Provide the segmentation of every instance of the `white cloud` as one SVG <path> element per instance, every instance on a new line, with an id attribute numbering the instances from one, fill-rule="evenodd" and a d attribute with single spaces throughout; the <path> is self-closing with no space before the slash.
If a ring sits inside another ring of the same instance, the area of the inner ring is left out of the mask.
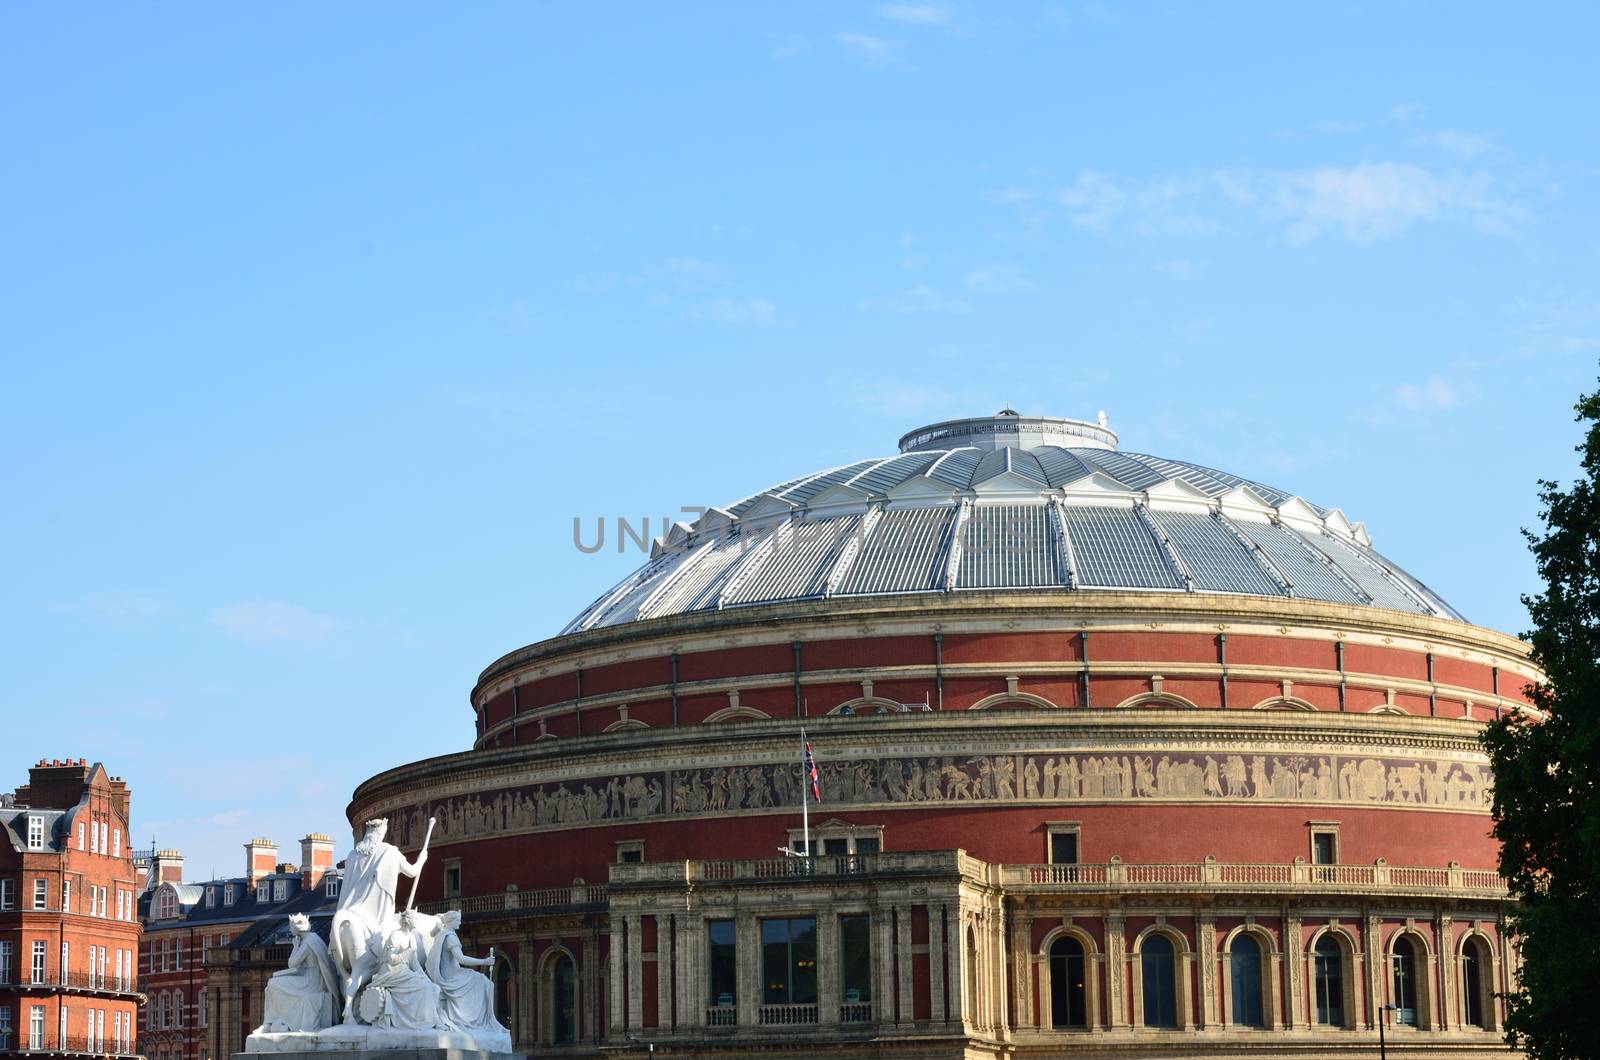
<path id="1" fill-rule="evenodd" d="M 1068 222 L 1078 228 L 1099 231 L 1123 230 L 1146 236 L 1196 236 L 1213 234 L 1229 224 L 1264 221 L 1286 225 L 1284 233 L 1291 242 L 1306 242 L 1330 235 L 1362 244 L 1393 236 L 1421 223 L 1462 223 L 1487 234 L 1512 235 L 1521 227 L 1528 211 L 1507 199 L 1496 177 L 1485 171 L 1434 171 L 1412 163 L 1364 162 L 1349 167 L 1327 166 L 1298 170 L 1224 169 L 1198 174 L 1153 179 L 1121 178 L 1089 169 L 1047 194 Z M 1034 190 L 1013 187 L 988 193 L 990 200 L 1008 204 L 1039 221 Z"/>
<path id="2" fill-rule="evenodd" d="M 777 305 L 765 298 L 756 297 L 747 299 L 719 298 L 707 302 L 702 308 L 703 318 L 719 324 L 765 326 L 775 323 L 778 318 Z"/>
<path id="3" fill-rule="evenodd" d="M 1442 411 L 1457 407 L 1464 400 L 1460 389 L 1450 381 L 1440 376 L 1433 376 L 1419 384 L 1408 384 L 1397 387 L 1393 394 L 1394 401 L 1401 409 L 1414 412 L 1427 412 Z"/>
<path id="4" fill-rule="evenodd" d="M 249 601 L 220 606 L 210 612 L 210 624 L 229 637 L 246 643 L 259 644 L 278 642 L 316 643 L 325 641 L 343 628 L 343 623 L 336 618 L 280 601 Z"/>
<path id="5" fill-rule="evenodd" d="M 880 311 L 906 315 L 952 313 L 965 313 L 973 311 L 971 304 L 959 298 L 946 295 L 931 286 L 919 285 L 895 295 L 873 297 L 862 300 L 857 308 L 867 311 Z"/>
<path id="6" fill-rule="evenodd" d="M 852 32 L 842 32 L 837 35 L 838 41 L 864 65 L 870 67 L 883 67 L 899 61 L 902 45 L 898 42 L 867 34 Z"/>
<path id="7" fill-rule="evenodd" d="M 941 26 L 950 24 L 954 18 L 954 9 L 948 5 L 932 3 L 891 3 L 880 7 L 879 12 L 883 17 L 906 24 L 924 26 Z"/>
<path id="8" fill-rule="evenodd" d="M 964 279 L 966 287 L 973 292 L 983 294 L 1008 294 L 1029 293 L 1038 290 L 1038 286 L 1027 277 L 1020 268 L 1010 265 L 995 265 L 969 271 Z"/>
<path id="9" fill-rule="evenodd" d="M 1473 158 L 1496 151 L 1500 148 L 1494 138 L 1486 134 L 1476 134 L 1453 130 L 1442 130 L 1438 132 L 1423 135 L 1416 138 L 1416 143 L 1434 147 L 1453 155 L 1464 158 Z"/>

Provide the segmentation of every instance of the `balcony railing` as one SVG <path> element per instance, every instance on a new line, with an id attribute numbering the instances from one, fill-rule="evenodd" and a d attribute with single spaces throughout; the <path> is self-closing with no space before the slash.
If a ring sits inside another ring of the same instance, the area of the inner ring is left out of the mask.
<path id="1" fill-rule="evenodd" d="M 758 1023 L 767 1026 L 809 1025 L 818 1023 L 818 1005 L 813 1004 L 785 1004 L 763 1005 L 758 1007 Z"/>
<path id="2" fill-rule="evenodd" d="M 706 1010 L 706 1025 L 712 1027 L 731 1027 L 737 1024 L 737 1009 L 729 1004 L 721 1006 L 709 1006 Z"/>
<path id="3" fill-rule="evenodd" d="M 509 891 L 466 898 L 459 897 L 420 904 L 422 912 L 437 913 L 452 909 L 468 914 L 496 913 L 550 909 L 603 903 L 606 898 L 606 886 L 576 884 L 572 886 L 521 891 Z"/>
<path id="4" fill-rule="evenodd" d="M 840 1024 L 856 1024 L 871 1023 L 873 1019 L 873 1011 L 871 1002 L 846 1002 L 840 1004 L 839 1019 Z"/>
<path id="5" fill-rule="evenodd" d="M 23 1037 L 13 1051 L 24 1054 L 77 1054 L 95 1056 L 124 1056 L 129 1057 L 138 1055 L 133 1043 L 119 1043 L 114 1040 L 92 1040 L 84 1036 L 46 1036 L 36 1045 L 29 1037 Z M 7 1046 L 0 1042 L 0 1052 L 7 1051 Z"/>
<path id="6" fill-rule="evenodd" d="M 64 990 L 133 996 L 138 994 L 139 990 L 133 977 L 108 974 L 103 976 L 90 974 L 83 971 L 70 971 L 64 974 L 18 977 L 14 970 L 0 971 L 0 989 L 21 987 L 33 990 Z"/>
<path id="7" fill-rule="evenodd" d="M 1172 890 L 1215 885 L 1245 889 L 1280 890 L 1363 890 L 1384 892 L 1417 890 L 1499 897 L 1508 893 L 1504 882 L 1495 871 L 1464 869 L 1454 864 L 1445 867 L 1389 865 L 1383 858 L 1370 865 L 1317 865 L 1298 860 L 1292 863 L 1227 863 L 1211 859 L 1190 863 L 1126 863 L 1114 858 L 1107 863 L 1064 865 L 998 865 L 1000 885 L 1011 891 L 1049 890 L 1080 888 L 1086 890 Z"/>

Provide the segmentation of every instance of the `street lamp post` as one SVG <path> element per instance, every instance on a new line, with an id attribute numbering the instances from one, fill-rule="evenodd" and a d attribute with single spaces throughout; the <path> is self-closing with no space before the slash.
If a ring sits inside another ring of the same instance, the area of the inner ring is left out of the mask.
<path id="1" fill-rule="evenodd" d="M 1379 1005 L 1379 1014 L 1380 1060 L 1386 1060 L 1385 1024 L 1387 1023 L 1389 1013 L 1396 1010 L 1396 1006 L 1392 1004 Z"/>

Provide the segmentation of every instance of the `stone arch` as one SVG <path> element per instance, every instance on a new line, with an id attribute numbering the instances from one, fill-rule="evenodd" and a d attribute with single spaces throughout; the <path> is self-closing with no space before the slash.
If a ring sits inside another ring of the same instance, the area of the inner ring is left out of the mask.
<path id="1" fill-rule="evenodd" d="M 1384 992 L 1390 1003 L 1398 1005 L 1400 1000 L 1396 995 L 1395 966 L 1397 951 L 1402 940 L 1409 941 L 1412 947 L 1415 1000 L 1415 1030 L 1432 1030 L 1438 1026 L 1432 970 L 1437 966 L 1430 941 L 1425 934 L 1406 924 L 1392 932 L 1384 948 L 1386 960 Z"/>
<path id="2" fill-rule="evenodd" d="M 1460 1000 L 1456 1011 L 1462 1027 L 1479 1027 L 1484 1030 L 1500 1030 L 1500 1021 L 1497 1003 L 1496 985 L 1499 980 L 1499 960 L 1494 942 L 1478 928 L 1472 928 L 1462 935 L 1455 956 L 1457 967 L 1456 981 Z M 1475 1024 L 1467 1020 L 1470 1010 L 1468 993 L 1472 984 L 1468 984 L 1467 967 L 1470 948 L 1475 948 L 1478 965 L 1477 1000 L 1480 1022 Z"/>
<path id="3" fill-rule="evenodd" d="M 650 727 L 644 722 L 638 719 L 630 718 L 624 718 L 611 723 L 602 730 L 605 733 L 624 731 L 646 729 Z"/>
<path id="4" fill-rule="evenodd" d="M 1220 947 L 1222 970 L 1219 982 L 1221 997 L 1221 1014 L 1223 1026 L 1231 1028 L 1236 1026 L 1233 1017 L 1232 952 L 1235 940 L 1242 935 L 1252 937 L 1260 948 L 1263 1028 L 1270 1029 L 1283 1026 L 1282 977 L 1280 973 L 1283 955 L 1272 934 L 1259 924 L 1245 923 L 1236 926 L 1225 935 Z"/>
<path id="5" fill-rule="evenodd" d="M 1156 935 L 1163 937 L 1171 944 L 1173 952 L 1174 1005 L 1177 1030 L 1186 1031 L 1193 1028 L 1192 1000 L 1190 986 L 1193 953 L 1184 934 L 1162 920 L 1144 928 L 1134 939 L 1130 947 L 1132 973 L 1133 1027 L 1140 1029 L 1146 1028 L 1145 1015 L 1144 952 L 1147 940 Z"/>
<path id="6" fill-rule="evenodd" d="M 1100 983 L 1099 968 L 1103 960 L 1090 933 L 1075 925 L 1057 925 L 1041 941 L 1033 960 L 1038 969 L 1039 1027 L 1043 1030 L 1055 1031 L 1052 995 L 1052 948 L 1060 939 L 1072 939 L 1082 947 L 1085 966 L 1085 1004 L 1086 1026 L 1083 1030 L 1094 1031 L 1102 1029 L 1100 1014 Z"/>
<path id="7" fill-rule="evenodd" d="M 1358 1027 L 1361 1016 L 1358 1006 L 1362 996 L 1358 991 L 1361 981 L 1356 967 L 1362 951 L 1354 938 L 1343 926 L 1326 925 L 1315 932 L 1306 942 L 1302 955 L 1304 980 L 1307 985 L 1305 996 L 1307 1010 L 1303 1016 L 1311 1026 L 1319 1026 L 1316 1013 L 1317 1005 L 1315 970 L 1315 958 L 1318 945 L 1324 937 L 1332 938 L 1339 950 L 1341 999 L 1341 1018 L 1336 1025 L 1350 1030 Z"/>
<path id="8" fill-rule="evenodd" d="M 1313 704 L 1298 697 L 1292 696 L 1274 695 L 1254 705 L 1251 709 L 1258 710 L 1276 710 L 1310 712 L 1315 712 L 1318 708 Z"/>
<path id="9" fill-rule="evenodd" d="M 771 716 L 762 711 L 750 706 L 739 705 L 724 707 L 714 712 L 703 720 L 702 724 L 714 724 L 745 721 L 750 720 L 771 720 Z"/>
<path id="10" fill-rule="evenodd" d="M 538 959 L 536 979 L 540 989 L 537 1001 L 539 1042 L 546 1045 L 575 1044 L 583 1039 L 580 1016 L 585 1002 L 580 963 L 576 955 L 564 945 L 558 942 L 548 948 Z M 571 972 L 568 976 L 563 974 L 563 961 Z M 570 990 L 570 1005 L 566 995 Z"/>
<path id="11" fill-rule="evenodd" d="M 876 715 L 880 710 L 890 713 L 903 713 L 906 709 L 901 703 L 878 696 L 862 696 L 840 703 L 826 713 L 831 716 L 842 715 Z"/>
<path id="12" fill-rule="evenodd" d="M 1201 709 L 1197 704 L 1183 697 L 1167 692 L 1141 692 L 1119 703 L 1115 709 L 1141 708 L 1148 709 Z"/>
<path id="13" fill-rule="evenodd" d="M 1014 704 L 1021 707 L 1054 710 L 1061 709 L 1057 704 L 1043 697 L 1023 692 L 1005 692 L 991 695 L 983 698 L 971 705 L 968 710 L 985 710 Z"/>
<path id="14" fill-rule="evenodd" d="M 1406 712 L 1395 705 L 1391 703 L 1383 703 L 1369 710 L 1368 714 L 1383 715 L 1407 716 Z"/>

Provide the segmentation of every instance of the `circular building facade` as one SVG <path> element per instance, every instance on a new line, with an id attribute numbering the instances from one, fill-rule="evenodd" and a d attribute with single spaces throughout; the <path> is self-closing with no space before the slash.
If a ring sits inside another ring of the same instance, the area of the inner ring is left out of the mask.
<path id="1" fill-rule="evenodd" d="M 792 480 L 673 528 L 640 569 L 594 601 L 558 635 L 495 660 L 471 691 L 477 732 L 472 749 L 399 767 L 365 781 L 349 807 L 352 822 L 387 816 L 392 840 L 414 853 L 432 816 L 437 823 L 419 894 L 428 908 L 461 907 L 468 937 L 497 951 L 498 1004 L 521 1049 L 576 1054 L 643 1048 L 694 1055 L 835 1051 L 907 1055 L 1330 1055 L 1375 1049 L 1382 1016 L 1392 1052 L 1440 1057 L 1501 1052 L 1499 992 L 1513 970 L 1489 818 L 1490 774 L 1475 737 L 1482 723 L 1528 706 L 1522 690 L 1537 677 L 1519 640 L 1473 625 L 1375 548 L 1363 527 L 1335 509 L 1206 467 L 1121 450 L 1104 424 L 1002 413 L 932 425 L 903 436 L 899 452 Z"/>

